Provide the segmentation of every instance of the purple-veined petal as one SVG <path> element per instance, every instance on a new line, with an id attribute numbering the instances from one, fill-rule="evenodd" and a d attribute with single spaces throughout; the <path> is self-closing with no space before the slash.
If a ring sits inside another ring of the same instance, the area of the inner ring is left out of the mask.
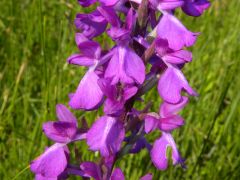
<path id="1" fill-rule="evenodd" d="M 88 7 L 89 6 L 96 2 L 98 0 L 78 0 L 79 4 L 84 7 Z"/>
<path id="2" fill-rule="evenodd" d="M 172 10 L 183 5 L 184 4 L 184 0 L 150 0 L 150 2 L 154 8 L 156 8 L 161 11 L 162 10 Z"/>
<path id="3" fill-rule="evenodd" d="M 120 168 L 116 168 L 113 172 L 110 178 L 110 180 L 124 180 L 125 178 L 123 173 L 121 169 Z"/>
<path id="4" fill-rule="evenodd" d="M 167 102 L 163 102 L 160 108 L 160 115 L 162 118 L 167 117 L 168 117 L 177 113 L 188 103 L 188 97 L 185 97 L 183 96 L 180 102 L 176 104 L 172 104 Z"/>
<path id="5" fill-rule="evenodd" d="M 161 118 L 158 125 L 160 130 L 165 131 L 171 131 L 184 125 L 184 120 L 181 116 L 177 115 L 174 115 L 169 117 L 163 118 Z"/>
<path id="6" fill-rule="evenodd" d="M 107 32 L 107 33 L 114 41 L 119 42 L 128 42 L 130 39 L 130 31 L 122 28 L 115 27 L 111 27 Z"/>
<path id="7" fill-rule="evenodd" d="M 159 38 L 167 40 L 170 48 L 174 50 L 179 50 L 183 48 L 184 46 L 188 47 L 193 45 L 195 42 L 199 33 L 193 33 L 186 29 L 182 23 L 176 18 L 172 15 L 168 14 L 164 14 L 157 27 L 157 34 Z"/>
<path id="8" fill-rule="evenodd" d="M 67 155 L 65 149 L 66 148 L 65 144 L 61 144 L 57 143 L 50 147 L 41 155 L 36 159 L 32 161 L 30 167 L 31 171 L 42 176 L 52 178 L 58 177 L 65 169 L 67 166 L 68 160 Z"/>
<path id="9" fill-rule="evenodd" d="M 208 0 L 185 0 L 185 2 L 183 6 L 182 5 L 182 9 L 187 15 L 192 16 L 196 16 L 196 17 L 201 15 L 204 11 L 205 10 L 209 8 L 211 4 Z"/>
<path id="10" fill-rule="evenodd" d="M 160 118 L 158 114 L 154 113 L 149 113 L 145 116 L 144 121 L 145 119 L 144 123 L 145 122 L 144 128 L 145 126 L 145 131 L 147 134 L 151 132 L 157 128 L 159 123 L 159 118 Z"/>
<path id="11" fill-rule="evenodd" d="M 81 30 L 82 34 L 86 37 L 90 39 L 91 39 L 102 34 L 105 30 L 107 26 L 107 22 L 103 16 L 102 16 L 97 10 L 89 14 L 77 14 L 75 21 L 75 25 L 77 29 Z"/>
<path id="12" fill-rule="evenodd" d="M 149 173 L 144 176 L 139 179 L 141 180 L 152 180 L 153 175 L 150 173 Z"/>
<path id="13" fill-rule="evenodd" d="M 167 169 L 168 165 L 167 152 L 167 147 L 171 147 L 172 149 L 172 157 L 173 163 L 174 165 L 179 164 L 179 163 L 183 165 L 183 160 L 180 155 L 177 149 L 174 139 L 173 139 L 171 134 L 167 133 L 163 133 L 161 137 L 157 140 L 154 143 L 153 147 L 151 151 L 151 157 L 152 161 L 157 168 L 161 170 L 163 170 Z"/>
<path id="14" fill-rule="evenodd" d="M 58 122 L 47 122 L 43 124 L 43 130 L 46 136 L 50 139 L 56 142 L 63 143 L 67 143 L 71 141 L 75 136 L 77 131 L 77 127 L 75 123 L 73 123 L 60 121 Z"/>
<path id="15" fill-rule="evenodd" d="M 74 54 L 70 56 L 67 60 L 68 63 L 71 64 L 77 65 L 80 66 L 85 66 L 89 67 L 94 65 L 94 63 L 95 63 L 93 58 L 91 58 L 84 56 L 80 54 Z"/>
<path id="16" fill-rule="evenodd" d="M 88 41 L 84 42 L 80 43 L 79 42 L 78 47 L 80 51 L 83 56 L 88 57 L 95 59 L 99 59 L 101 55 L 101 49 L 100 45 L 96 42 L 92 41 Z"/>
<path id="17" fill-rule="evenodd" d="M 161 77 L 158 84 L 158 90 L 160 95 L 166 102 L 175 104 L 180 102 L 181 98 L 182 98 L 181 93 L 182 90 L 185 90 L 188 94 L 193 95 L 197 95 L 197 94 L 189 85 L 187 81 L 184 76 L 180 70 L 173 67 L 168 67 L 167 69 Z"/>
<path id="18" fill-rule="evenodd" d="M 87 134 L 87 144 L 89 145 L 90 149 L 90 150 L 97 151 L 99 150 L 102 156 L 107 157 L 114 154 L 119 151 L 122 142 L 124 138 L 125 133 L 122 122 L 120 122 L 117 118 L 106 116 L 102 116 L 104 117 L 101 117 L 94 123 L 90 129 Z"/>
<path id="19" fill-rule="evenodd" d="M 91 177 L 97 180 L 101 180 L 102 179 L 101 176 L 102 176 L 101 174 L 101 170 L 99 166 L 92 162 L 85 162 L 81 163 L 80 167 L 83 172 L 84 172 L 84 176 L 87 177 L 85 176 Z"/>
<path id="20" fill-rule="evenodd" d="M 99 86 L 98 85 L 98 81 L 99 77 L 95 74 L 95 72 L 90 69 L 85 75 L 81 81 L 74 95 L 70 100 L 69 105 L 74 109 L 80 109 L 91 110 L 96 108 L 100 105 L 103 98 L 103 94 Z"/>

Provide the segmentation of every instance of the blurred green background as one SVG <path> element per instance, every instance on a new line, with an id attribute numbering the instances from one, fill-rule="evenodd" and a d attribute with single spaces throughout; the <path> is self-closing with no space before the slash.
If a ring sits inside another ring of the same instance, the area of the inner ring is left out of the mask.
<path id="1" fill-rule="evenodd" d="M 0 144 L 0 179 L 32 179 L 33 175 L 27 167 L 30 161 L 40 154 L 46 146 L 51 144 L 43 134 L 41 130 L 42 122 L 56 119 L 54 106 L 58 103 L 68 104 L 68 93 L 74 91 L 84 72 L 83 68 L 68 66 L 65 61 L 69 55 L 77 50 L 74 41 L 74 30 L 73 22 L 75 14 L 83 11 L 76 0 L 0 0 L 0 7 Z M 186 16 L 179 11 L 178 16 L 190 30 L 202 33 L 193 49 L 194 60 L 184 68 L 184 72 L 190 83 L 201 95 L 197 98 L 192 98 L 189 104 L 181 114 L 186 120 L 186 125 L 174 133 L 178 146 L 186 160 L 188 168 L 187 170 L 171 166 L 164 172 L 156 170 L 151 163 L 148 152 L 144 149 L 139 155 L 127 155 L 118 165 L 122 167 L 127 179 L 135 180 L 147 172 L 152 172 L 155 179 L 236 179 L 240 179 L 240 64 L 240 0 L 214 0 L 209 10 L 201 18 L 194 18 Z M 83 151 L 82 160 L 94 160 L 97 155 L 86 151 L 87 146 L 84 142 L 80 142 L 74 148 Z M 157 111 L 160 103 L 160 99 L 155 88 L 143 98 L 154 101 L 153 111 Z M 90 123 L 101 113 L 93 112 L 84 115 Z M 78 117 L 84 116 L 82 112 L 77 112 Z M 150 139 L 158 135 L 153 134 Z"/>

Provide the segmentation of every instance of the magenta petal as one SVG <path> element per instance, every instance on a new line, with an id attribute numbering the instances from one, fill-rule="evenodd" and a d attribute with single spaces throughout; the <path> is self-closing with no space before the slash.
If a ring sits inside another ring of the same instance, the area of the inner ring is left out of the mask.
<path id="1" fill-rule="evenodd" d="M 30 167 L 31 171 L 42 176 L 52 178 L 57 177 L 64 171 L 67 166 L 68 161 L 67 158 L 64 146 L 64 144 L 60 144 L 56 143 L 47 149 L 43 154 L 33 161 L 31 163 Z"/>
<path id="2" fill-rule="evenodd" d="M 116 168 L 113 172 L 110 178 L 110 180 L 124 180 L 125 178 L 123 173 L 121 169 L 120 168 Z"/>
<path id="3" fill-rule="evenodd" d="M 122 122 L 121 122 L 117 119 L 113 117 L 104 116 L 100 118 L 99 118 L 92 126 L 88 132 L 87 135 L 87 144 L 89 145 L 90 149 L 94 151 L 98 151 L 99 150 L 102 156 L 107 157 L 118 152 L 121 146 L 121 144 L 124 138 L 125 133 Z"/>
<path id="4" fill-rule="evenodd" d="M 100 170 L 99 166 L 92 162 L 83 162 L 80 166 L 81 169 L 84 173 L 85 178 L 86 176 L 91 177 L 97 180 L 101 180 L 101 168 Z"/>
<path id="5" fill-rule="evenodd" d="M 124 67 L 124 62 L 126 59 L 126 53 L 127 49 L 123 47 L 119 47 L 114 50 L 115 52 L 111 59 L 105 72 L 105 78 L 113 79 L 112 80 L 112 84 L 116 84 L 120 81 L 123 83 L 130 84 L 134 83 L 134 80 L 126 74 Z M 127 60 L 129 60 L 128 58 Z"/>
<path id="6" fill-rule="evenodd" d="M 192 16 L 196 16 L 196 17 L 201 15 L 204 11 L 204 10 L 208 9 L 211 4 L 208 0 L 193 0 L 195 1 L 189 0 L 185 0 L 185 2 L 182 8 L 182 9 L 187 15 Z"/>
<path id="7" fill-rule="evenodd" d="M 168 117 L 177 113 L 188 103 L 188 97 L 185 97 L 183 96 L 180 102 L 176 104 L 166 103 L 168 102 L 163 102 L 160 108 L 160 116 L 163 117 Z"/>
<path id="8" fill-rule="evenodd" d="M 77 14 L 75 21 L 75 24 L 76 28 L 80 30 L 84 36 L 85 36 L 90 39 L 91 39 L 102 34 L 105 30 L 107 26 L 107 22 L 103 16 L 102 16 L 97 10 L 89 14 Z"/>
<path id="9" fill-rule="evenodd" d="M 128 31 L 132 31 L 133 27 L 134 28 L 136 21 L 136 16 L 134 12 L 133 8 L 130 8 L 126 17 L 125 24 L 125 29 L 130 30 Z"/>
<path id="10" fill-rule="evenodd" d="M 35 179 L 36 180 L 58 180 L 58 177 L 50 177 L 52 178 L 42 176 L 41 174 L 36 174 Z"/>
<path id="11" fill-rule="evenodd" d="M 163 56 L 162 59 L 166 62 L 174 64 L 182 64 L 188 62 L 190 62 L 192 59 L 192 53 L 186 50 L 181 50 L 177 51 L 174 52 L 170 53 L 169 53 Z"/>
<path id="12" fill-rule="evenodd" d="M 104 6 L 113 6 L 120 0 L 99 0 L 100 3 Z"/>
<path id="13" fill-rule="evenodd" d="M 145 78 L 145 66 L 141 58 L 130 49 L 128 48 L 125 50 L 127 51 L 125 55 L 124 68 L 126 72 L 126 74 L 134 79 L 137 83 L 142 84 L 144 82 Z"/>
<path id="14" fill-rule="evenodd" d="M 184 120 L 181 116 L 175 115 L 172 116 L 164 118 L 161 118 L 159 122 L 159 129 L 163 131 L 171 131 L 184 125 Z"/>
<path id="15" fill-rule="evenodd" d="M 167 40 L 170 48 L 175 50 L 179 50 L 183 48 L 184 46 L 188 47 L 193 45 L 195 42 L 198 34 L 200 33 L 193 33 L 186 29 L 182 23 L 176 18 L 172 15 L 166 14 L 164 14 L 157 27 L 157 33 L 159 38 Z"/>
<path id="16" fill-rule="evenodd" d="M 120 27 L 120 21 L 114 9 L 110 7 L 99 7 L 97 8 L 98 10 L 106 20 L 107 21 L 113 26 L 118 27 Z"/>
<path id="17" fill-rule="evenodd" d="M 135 95 L 137 93 L 138 89 L 137 87 L 133 86 L 131 87 L 126 87 L 124 88 L 124 92 L 123 96 L 125 101 L 129 99 Z"/>
<path id="18" fill-rule="evenodd" d="M 61 121 L 57 122 L 48 122 L 43 124 L 43 130 L 46 136 L 50 139 L 56 142 L 63 143 L 67 143 L 71 141 L 74 137 L 76 135 L 77 129 L 76 124 L 74 123 L 64 122 Z"/>
<path id="19" fill-rule="evenodd" d="M 88 7 L 89 6 L 96 2 L 98 0 L 78 0 L 79 4 L 84 7 Z"/>
<path id="20" fill-rule="evenodd" d="M 76 118 L 67 107 L 61 104 L 58 104 L 56 107 L 56 113 L 59 121 L 65 122 L 74 123 L 77 128 L 77 120 Z"/>
<path id="21" fill-rule="evenodd" d="M 181 71 L 173 67 L 168 67 L 167 69 L 161 77 L 158 84 L 158 90 L 161 97 L 166 101 L 174 104 L 179 103 L 182 97 L 181 95 L 181 91 L 184 90 L 189 94 L 192 95 L 197 95 L 197 94 L 189 85 L 187 81 Z"/>
<path id="22" fill-rule="evenodd" d="M 145 126 L 145 131 L 147 134 L 151 132 L 157 128 L 159 123 L 159 119 L 160 117 L 155 113 L 148 113 L 145 117 L 145 124 L 144 128 Z"/>
<path id="23" fill-rule="evenodd" d="M 87 57 L 80 54 L 74 54 L 70 56 L 67 60 L 68 63 L 71 64 L 77 65 L 80 66 L 85 66 L 89 67 L 93 65 L 94 65 L 94 59 L 92 58 Z"/>
<path id="24" fill-rule="evenodd" d="M 78 44 L 78 47 L 80 51 L 83 56 L 88 57 L 95 59 L 99 59 L 101 54 L 101 49 L 100 45 L 96 42 L 92 41 L 88 41 Z"/>
<path id="25" fill-rule="evenodd" d="M 150 173 L 148 174 L 147 174 L 144 176 L 139 179 L 141 180 L 152 180 L 153 175 Z"/>
<path id="26" fill-rule="evenodd" d="M 183 160 L 180 155 L 178 151 L 175 143 L 173 138 L 172 138 L 171 134 L 167 133 L 163 133 L 161 137 L 157 140 L 154 143 L 153 147 L 151 151 L 151 157 L 152 161 L 154 164 L 158 169 L 163 170 L 167 169 L 168 165 L 168 161 L 166 152 L 168 146 L 172 148 L 172 157 L 173 163 L 174 165 L 179 164 L 177 163 L 183 164 Z"/>
<path id="27" fill-rule="evenodd" d="M 74 109 L 80 109 L 91 110 L 96 108 L 100 105 L 103 98 L 103 94 L 99 86 L 98 85 L 98 81 L 99 77 L 96 75 L 94 71 L 90 70 L 89 69 L 81 81 L 74 95 L 71 99 L 69 103 L 70 106 Z"/>
<path id="28" fill-rule="evenodd" d="M 183 5 L 184 4 L 184 0 L 150 0 L 151 3 L 154 8 L 155 6 L 158 10 L 162 11 L 160 10 L 172 10 Z"/>

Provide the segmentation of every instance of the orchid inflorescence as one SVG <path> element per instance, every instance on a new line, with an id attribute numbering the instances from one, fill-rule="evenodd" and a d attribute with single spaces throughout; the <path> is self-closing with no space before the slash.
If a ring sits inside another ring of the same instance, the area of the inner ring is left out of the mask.
<path id="1" fill-rule="evenodd" d="M 77 119 L 65 106 L 60 104 L 56 106 L 58 121 L 51 121 L 43 124 L 43 130 L 46 136 L 55 142 L 51 147 L 47 148 L 43 154 L 31 162 L 31 171 L 35 173 L 37 179 L 66 179 L 69 175 L 73 175 L 100 180 L 124 180 L 124 175 L 120 168 L 115 167 L 115 162 L 119 160 L 125 155 L 130 153 L 135 154 L 145 148 L 149 151 L 153 164 L 160 170 L 165 170 L 168 165 L 167 147 L 171 147 L 171 154 L 173 165 L 179 164 L 185 168 L 185 163 L 178 150 L 171 134 L 173 130 L 184 125 L 184 119 L 177 114 L 188 102 L 188 97 L 182 95 L 182 90 L 189 95 L 196 96 L 196 92 L 190 87 L 181 70 L 185 64 L 192 60 L 192 54 L 186 48 L 194 45 L 199 33 L 194 33 L 188 30 L 174 15 L 175 9 L 181 8 L 184 13 L 190 16 L 200 16 L 210 5 L 209 0 L 78 0 L 80 6 L 87 7 L 94 4 L 98 7 L 90 14 L 76 14 L 75 25 L 78 31 L 75 36 L 76 43 L 80 52 L 71 56 L 67 60 L 69 64 L 88 67 L 87 71 L 75 92 L 69 95 L 70 99 L 69 105 L 72 109 L 88 111 L 98 110 L 103 104 L 104 115 L 97 119 L 90 128 L 82 118 L 82 126 L 78 127 Z M 67 144 L 85 140 L 91 151 L 98 151 L 102 158 L 97 162 L 82 162 L 78 165 L 70 164 L 70 152 Z M 160 107 L 159 113 L 149 112 L 151 102 L 142 110 L 138 110 L 133 106 L 136 101 L 144 103 L 143 95 L 156 85 L 163 102 Z M 93 40 L 106 32 L 115 45 L 111 48 L 102 50 L 100 44 Z M 152 145 L 144 136 L 156 130 L 161 131 L 161 136 Z M 152 174 L 149 173 L 139 179 L 143 180 L 152 179 Z M 146 66 L 151 67 L 147 73 Z"/>

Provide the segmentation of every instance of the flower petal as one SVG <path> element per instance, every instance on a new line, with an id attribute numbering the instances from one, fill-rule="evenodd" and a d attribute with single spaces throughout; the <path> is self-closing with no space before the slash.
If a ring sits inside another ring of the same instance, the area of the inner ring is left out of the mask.
<path id="1" fill-rule="evenodd" d="M 148 174 L 147 174 L 144 176 L 139 179 L 141 180 L 152 180 L 153 175 L 150 173 Z"/>
<path id="2" fill-rule="evenodd" d="M 138 84 L 142 84 L 144 82 L 145 78 L 145 66 L 141 58 L 136 54 L 131 49 L 127 48 L 126 51 L 124 63 L 124 67 L 127 75 L 133 78 Z"/>
<path id="3" fill-rule="evenodd" d="M 180 155 L 178 151 L 175 143 L 173 137 L 172 139 L 172 135 L 168 133 L 163 133 L 161 137 L 157 140 L 154 143 L 153 147 L 151 151 L 151 157 L 152 161 L 157 168 L 161 170 L 165 170 L 168 166 L 167 152 L 167 148 L 169 145 L 172 149 L 172 157 L 173 163 L 174 165 L 179 164 L 179 163 L 183 165 L 184 162 Z"/>
<path id="4" fill-rule="evenodd" d="M 64 144 L 62 144 L 56 143 L 47 149 L 43 154 L 33 161 L 31 163 L 30 167 L 31 171 L 42 176 L 50 178 L 54 178 L 59 176 L 65 169 L 67 166 L 68 161 L 65 150 L 66 146 L 64 148 Z"/>
<path id="5" fill-rule="evenodd" d="M 123 173 L 121 169 L 120 168 L 116 168 L 113 172 L 110 178 L 110 180 L 124 180 L 125 178 Z"/>
<path id="6" fill-rule="evenodd" d="M 81 30 L 83 35 L 90 39 L 91 39 L 102 34 L 105 30 L 107 26 L 107 22 L 103 16 L 97 11 L 97 10 L 89 14 L 77 14 L 75 21 L 75 25 L 77 29 Z"/>
<path id="7" fill-rule="evenodd" d="M 71 64 L 81 66 L 85 66 L 89 67 L 94 65 L 94 63 L 95 63 L 93 58 L 91 58 L 84 56 L 80 54 L 74 54 L 70 56 L 67 60 L 68 63 Z"/>
<path id="8" fill-rule="evenodd" d="M 78 0 L 79 4 L 84 7 L 88 7 L 89 6 L 96 2 L 98 0 Z"/>
<path id="9" fill-rule="evenodd" d="M 96 75 L 94 71 L 90 70 L 89 69 L 81 81 L 74 95 L 71 99 L 69 103 L 70 106 L 74 109 L 79 109 L 92 110 L 98 108 L 101 103 L 103 98 L 103 94 L 99 86 L 98 85 L 98 81 L 99 77 Z"/>
<path id="10" fill-rule="evenodd" d="M 184 125 L 184 120 L 181 116 L 175 115 L 172 116 L 164 118 L 161 118 L 158 125 L 159 125 L 159 129 L 163 131 L 171 131 Z"/>
<path id="11" fill-rule="evenodd" d="M 101 171 L 99 167 L 99 166 L 92 162 L 84 162 L 82 163 L 81 163 L 80 167 L 83 172 L 84 172 L 84 176 L 87 177 L 85 176 L 91 177 L 97 180 L 101 180 Z"/>
<path id="12" fill-rule="evenodd" d="M 87 144 L 89 145 L 90 149 L 94 151 L 98 151 L 99 150 L 102 156 L 107 157 L 118 152 L 121 146 L 121 144 L 124 138 L 125 133 L 122 122 L 121 122 L 117 119 L 113 117 L 106 116 L 102 116 L 104 117 L 99 118 L 92 126 L 88 132 L 87 135 Z"/>
<path id="13" fill-rule="evenodd" d="M 59 121 L 73 123 L 77 126 L 77 120 L 76 118 L 72 113 L 65 105 L 59 104 L 56 107 L 56 113 Z"/>
<path id="14" fill-rule="evenodd" d="M 181 64 L 189 62 L 192 60 L 192 53 L 186 50 L 180 50 L 178 51 L 174 51 L 176 52 L 169 53 L 163 56 L 162 59 L 166 62 L 173 64 Z"/>
<path id="15" fill-rule="evenodd" d="M 167 69 L 161 77 L 158 84 L 158 90 L 160 95 L 166 102 L 175 104 L 180 102 L 181 98 L 182 98 L 181 93 L 182 90 L 185 90 L 188 94 L 196 96 L 197 94 L 189 85 L 187 81 L 184 76 L 180 70 L 173 67 L 168 67 Z"/>
<path id="16" fill-rule="evenodd" d="M 155 6 L 158 10 L 162 11 L 160 10 L 172 10 L 183 5 L 184 4 L 184 0 L 150 0 L 150 4 L 151 3 L 154 8 Z"/>
<path id="17" fill-rule="evenodd" d="M 155 113 L 149 113 L 145 116 L 144 121 L 145 119 L 145 124 L 144 128 L 145 126 L 145 131 L 147 134 L 151 132 L 157 128 L 159 123 L 159 117 L 160 119 L 159 115 L 158 115 Z"/>
<path id="18" fill-rule="evenodd" d="M 180 102 L 176 104 L 172 104 L 167 102 L 163 102 L 160 108 L 160 115 L 162 118 L 167 117 L 168 117 L 177 113 L 188 103 L 188 97 L 185 97 L 183 96 Z"/>
<path id="19" fill-rule="evenodd" d="M 65 122 L 60 121 L 58 122 L 48 122 L 43 124 L 43 130 L 46 136 L 50 139 L 56 142 L 63 143 L 67 143 L 71 141 L 75 136 L 77 131 L 77 127 L 75 123 Z"/>
<path id="20" fill-rule="evenodd" d="M 185 0 L 185 2 L 183 6 L 182 5 L 182 9 L 187 15 L 192 16 L 196 16 L 196 17 L 201 15 L 204 11 L 205 10 L 209 8 L 211 4 L 208 0 L 193 0 L 195 1 L 189 0 Z"/>
<path id="21" fill-rule="evenodd" d="M 184 46 L 188 47 L 193 45 L 195 42 L 198 34 L 200 33 L 193 33 L 186 29 L 182 23 L 176 18 L 172 15 L 168 14 L 164 14 L 157 27 L 157 33 L 159 38 L 167 40 L 170 48 L 174 50 L 179 50 L 183 48 Z"/>

